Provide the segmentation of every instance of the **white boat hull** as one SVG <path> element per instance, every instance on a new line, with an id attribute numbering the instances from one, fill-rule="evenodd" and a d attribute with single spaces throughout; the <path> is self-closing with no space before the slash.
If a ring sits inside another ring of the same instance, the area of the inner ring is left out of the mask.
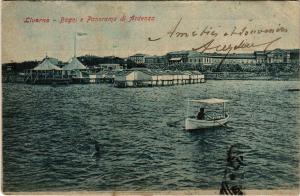
<path id="1" fill-rule="evenodd" d="M 230 117 L 229 118 L 229 114 L 226 118 L 215 120 L 199 120 L 192 118 L 186 118 L 185 121 L 185 129 L 188 130 L 194 130 L 205 129 L 210 128 L 223 126 L 228 122 Z"/>

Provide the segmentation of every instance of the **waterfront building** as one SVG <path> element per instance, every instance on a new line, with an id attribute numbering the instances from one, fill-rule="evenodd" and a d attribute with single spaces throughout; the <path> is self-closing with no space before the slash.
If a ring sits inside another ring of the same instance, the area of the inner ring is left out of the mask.
<path id="1" fill-rule="evenodd" d="M 141 68 L 134 68 L 136 69 L 125 70 L 121 72 L 117 72 L 115 75 L 114 82 L 115 82 L 115 86 L 120 87 L 134 87 L 143 86 L 147 83 L 151 84 L 153 74 L 150 70 Z"/>
<path id="2" fill-rule="evenodd" d="M 187 63 L 188 61 L 188 56 L 190 52 L 191 51 L 172 51 L 174 52 L 170 52 L 166 54 L 167 63 L 170 65 L 172 64 L 181 63 Z"/>
<path id="3" fill-rule="evenodd" d="M 256 59 L 256 63 L 259 64 L 265 63 L 270 64 L 295 64 L 299 65 L 299 49 L 274 49 L 276 50 L 260 51 L 256 51 L 254 52 Z"/>
<path id="4" fill-rule="evenodd" d="M 195 53 L 190 53 L 188 57 L 188 62 L 194 65 L 201 64 L 199 65 L 207 66 L 221 64 L 219 63 L 226 64 L 255 64 L 255 58 L 253 54 L 228 54 L 228 55 L 221 53 L 198 53 L 193 52 Z"/>
<path id="5" fill-rule="evenodd" d="M 57 82 L 69 82 L 70 78 L 65 74 L 64 70 L 51 62 L 47 56 L 43 60 L 42 62 L 32 69 L 28 70 L 25 71 L 24 76 L 25 76 L 24 81 L 28 83 L 39 84 L 47 84 Z"/>
<path id="6" fill-rule="evenodd" d="M 206 66 L 217 64 L 228 64 L 251 65 L 261 65 L 266 63 L 269 64 L 280 64 L 278 63 L 288 64 L 290 63 L 299 64 L 299 49 L 291 50 L 276 49 L 269 51 L 256 51 L 253 53 L 231 53 L 227 54 L 221 53 L 208 53 L 190 52 L 188 56 L 188 62 L 193 65 L 200 64 Z"/>
<path id="7" fill-rule="evenodd" d="M 289 51 L 284 50 L 280 49 L 276 49 L 271 51 L 270 51 L 266 53 L 266 62 L 269 64 L 286 64 L 290 63 L 290 55 Z"/>
<path id="8" fill-rule="evenodd" d="M 62 71 L 62 68 L 61 68 L 56 65 L 52 63 L 48 57 L 46 57 L 42 62 L 32 69 L 32 71 L 37 71 L 35 72 L 44 71 L 46 72 L 51 71 Z"/>
<path id="9" fill-rule="evenodd" d="M 210 54 L 206 53 L 202 53 L 194 51 L 190 51 L 188 57 L 188 62 L 191 66 L 192 64 L 192 68 L 195 69 L 201 65 L 206 67 L 211 65 L 217 62 L 214 61 L 218 61 L 218 58 L 213 58 Z"/>
<path id="10" fill-rule="evenodd" d="M 77 70 L 85 70 L 88 68 L 80 62 L 76 57 L 72 57 L 68 64 L 63 67 L 63 69 L 68 71 Z"/>
<path id="11" fill-rule="evenodd" d="M 114 86 L 117 87 L 141 87 L 162 86 L 166 86 L 182 84 L 188 84 L 199 83 L 204 82 L 204 75 L 199 72 L 190 72 L 168 71 L 156 71 L 148 69 L 138 68 L 137 69 L 125 70 L 121 72 L 116 73 L 115 75 L 114 82 Z"/>
<path id="12" fill-rule="evenodd" d="M 167 61 L 166 62 L 166 57 L 164 56 L 159 56 L 153 55 L 155 56 L 146 56 L 145 59 L 145 64 L 147 68 L 157 69 L 164 66 L 165 65 Z"/>
<path id="13" fill-rule="evenodd" d="M 224 63 L 227 64 L 231 64 L 248 65 L 255 65 L 256 63 L 255 55 L 252 53 L 234 53 L 232 54 L 228 54 L 224 60 Z"/>
<path id="14" fill-rule="evenodd" d="M 210 65 L 216 65 L 221 63 L 223 59 L 223 64 L 224 62 L 225 54 L 219 53 L 206 53 L 204 54 L 203 55 L 203 65 L 209 66 Z"/>
<path id="15" fill-rule="evenodd" d="M 266 63 L 266 52 L 264 51 L 255 51 L 254 53 L 256 61 L 257 66 L 258 65 L 261 65 Z"/>
<path id="16" fill-rule="evenodd" d="M 235 53 L 231 54 L 217 53 L 207 53 L 205 54 L 207 55 L 202 57 L 204 58 L 203 63 L 204 65 L 221 64 L 219 63 L 226 64 L 255 64 L 256 62 L 254 54 L 248 53 L 241 53 L 237 54 Z M 206 60 L 205 58 L 206 57 Z"/>
<path id="17" fill-rule="evenodd" d="M 64 66 L 63 65 L 63 70 L 65 70 L 65 74 L 69 76 L 68 77 L 72 78 L 73 82 L 76 83 L 80 83 L 86 78 L 88 74 L 83 72 L 87 72 L 87 67 L 80 62 L 76 57 L 72 57 L 68 64 Z"/>
<path id="18" fill-rule="evenodd" d="M 232 53 L 227 54 L 221 53 L 208 53 L 190 52 L 188 56 L 188 63 L 194 66 L 199 65 L 203 66 L 204 70 L 210 70 L 214 69 L 220 65 L 224 66 L 225 65 L 238 65 L 241 70 L 263 70 L 261 66 L 265 66 L 266 64 L 270 64 L 274 65 L 278 64 L 289 65 L 293 64 L 294 66 L 299 64 L 299 50 L 290 50 L 274 49 L 276 50 L 264 51 L 256 51 L 253 53 Z"/>
<path id="19" fill-rule="evenodd" d="M 139 53 L 128 57 L 128 59 L 136 63 L 137 64 L 144 64 L 145 63 L 145 59 L 146 55 L 145 54 L 141 54 Z"/>
<path id="20" fill-rule="evenodd" d="M 203 64 L 203 59 L 204 55 L 205 54 L 201 53 L 194 51 L 195 52 L 190 52 L 188 55 L 188 63 L 189 63 L 195 66 L 195 65 L 202 64 Z"/>
<path id="21" fill-rule="evenodd" d="M 299 67 L 299 56 L 300 50 L 298 49 L 289 49 L 291 50 L 287 50 L 290 54 L 290 61 L 291 65 L 298 65 Z"/>

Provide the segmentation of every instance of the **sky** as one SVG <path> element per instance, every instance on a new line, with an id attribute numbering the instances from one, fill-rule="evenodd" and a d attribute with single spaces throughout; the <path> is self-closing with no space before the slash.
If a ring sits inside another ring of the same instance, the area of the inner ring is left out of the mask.
<path id="1" fill-rule="evenodd" d="M 246 2 L 235 2 L 231 1 L 225 2 L 150 2 L 83 2 L 77 1 L 47 2 L 2 2 L 2 63 L 14 61 L 19 62 L 27 60 L 41 60 L 47 55 L 67 62 L 74 54 L 74 32 L 86 33 L 86 36 L 77 36 L 76 46 L 77 56 L 83 55 L 114 56 L 126 57 L 138 53 L 142 53 L 150 55 L 162 55 L 170 51 L 183 50 L 188 50 L 199 47 L 213 39 L 213 44 L 236 44 L 243 40 L 257 45 L 268 42 L 280 37 L 280 39 L 270 45 L 269 49 L 281 48 L 286 49 L 299 48 L 299 35 L 300 27 L 299 2 L 264 1 Z M 249 32 L 253 30 L 283 27 L 288 32 L 281 32 L 244 35 L 224 36 L 224 32 L 231 33 L 235 26 L 237 32 L 246 27 Z M 49 19 L 49 23 L 25 23 L 24 20 L 28 17 Z M 115 17 L 116 21 L 86 22 L 89 16 L 94 18 Z M 133 16 L 153 17 L 151 21 L 129 21 L 129 17 Z M 78 19 L 76 23 L 60 23 L 61 17 Z M 218 35 L 200 35 L 205 27 L 209 30 L 214 30 Z M 256 50 L 263 50 L 264 46 L 240 50 L 234 52 L 252 52 Z M 188 33 L 189 37 L 177 37 L 175 32 Z M 153 39 L 161 38 L 156 41 L 148 41 L 149 36 Z M 125 22 L 120 20 L 124 15 L 126 18 Z M 174 31 L 173 36 L 169 33 Z M 193 32 L 198 35 L 192 36 Z M 83 21 L 79 22 L 82 17 Z"/>

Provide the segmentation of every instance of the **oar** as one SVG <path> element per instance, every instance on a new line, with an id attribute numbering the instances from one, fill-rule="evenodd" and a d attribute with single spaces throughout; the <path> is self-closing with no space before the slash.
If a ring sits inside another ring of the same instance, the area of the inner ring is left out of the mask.
<path id="1" fill-rule="evenodd" d="M 229 128 L 229 127 L 225 125 L 220 123 L 213 118 L 209 115 L 205 114 L 207 116 L 211 119 L 209 120 L 214 120 L 212 121 L 216 122 L 220 125 L 225 128 Z"/>

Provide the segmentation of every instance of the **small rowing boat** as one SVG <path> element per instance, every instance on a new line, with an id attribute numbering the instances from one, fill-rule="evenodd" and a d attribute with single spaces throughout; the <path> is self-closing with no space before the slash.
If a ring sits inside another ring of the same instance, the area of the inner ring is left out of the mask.
<path id="1" fill-rule="evenodd" d="M 226 102 L 228 102 L 228 100 L 212 98 L 210 99 L 188 100 L 187 113 L 187 115 L 185 119 L 185 129 L 188 130 L 195 130 L 204 129 L 223 126 L 229 121 L 230 117 L 229 113 L 226 109 Z M 200 105 L 200 109 L 199 113 L 195 112 L 196 107 L 198 111 Z M 220 105 L 224 106 L 220 110 Z"/>

